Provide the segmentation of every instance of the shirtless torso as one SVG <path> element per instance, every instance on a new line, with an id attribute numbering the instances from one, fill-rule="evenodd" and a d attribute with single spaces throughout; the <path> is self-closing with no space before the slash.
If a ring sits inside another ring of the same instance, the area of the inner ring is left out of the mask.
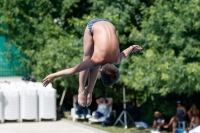
<path id="1" fill-rule="evenodd" d="M 92 56 L 92 58 L 97 58 L 103 61 L 102 63 L 104 64 L 107 63 L 113 63 L 117 62 L 120 55 L 119 44 L 118 39 L 116 33 L 115 27 L 109 22 L 103 21 L 101 21 L 94 24 L 92 29 L 93 31 L 93 36 L 94 48 L 94 52 Z M 94 34 L 97 33 L 99 34 Z"/>
<path id="2" fill-rule="evenodd" d="M 120 57 L 120 53 L 119 44 L 114 25 L 107 21 L 98 21 L 94 23 L 93 23 L 91 27 L 91 32 L 88 25 L 85 29 L 84 38 L 84 54 L 83 61 L 87 59 L 90 59 L 96 62 L 97 66 L 100 65 L 102 65 L 108 63 L 114 63 L 118 62 Z"/>

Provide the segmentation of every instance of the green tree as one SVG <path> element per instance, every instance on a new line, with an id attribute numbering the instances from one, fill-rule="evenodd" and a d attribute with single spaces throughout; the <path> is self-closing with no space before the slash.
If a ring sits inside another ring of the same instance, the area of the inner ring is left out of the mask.
<path id="1" fill-rule="evenodd" d="M 142 90 L 147 90 L 151 93 L 159 93 L 165 95 L 171 92 L 191 94 L 195 92 L 200 90 L 200 85 L 198 81 L 200 66 L 199 68 L 200 46 L 200 40 L 198 36 L 200 31 L 199 27 L 200 17 L 200 2 L 197 0 L 186 1 L 178 0 L 174 0 L 168 1 L 160 0 L 155 2 L 149 7 L 141 6 L 141 11 L 144 16 L 141 23 L 141 30 L 133 29 L 130 35 L 130 39 L 138 41 L 143 46 L 144 50 L 141 56 L 140 55 L 131 57 L 120 67 L 123 72 L 121 80 L 130 87 L 135 89 Z M 122 69 L 128 67 L 127 71 Z M 130 69 L 135 71 L 129 71 Z"/>
<path id="2" fill-rule="evenodd" d="M 116 27 L 119 38 L 120 46 L 121 50 L 131 45 L 136 43 L 143 46 L 143 51 L 138 53 L 134 53 L 119 66 L 121 74 L 120 81 L 115 84 L 112 89 L 110 88 L 104 93 L 121 98 L 121 93 L 118 94 L 118 89 L 121 88 L 121 84 L 126 84 L 129 93 L 127 97 L 131 100 L 136 99 L 140 102 L 144 101 L 149 95 L 155 93 L 165 95 L 171 92 L 192 94 L 200 89 L 200 84 L 198 81 L 199 73 L 199 55 L 200 57 L 199 32 L 200 4 L 198 0 L 182 1 L 184 0 L 172 0 L 168 1 L 160 0 L 143 1 L 137 0 L 107 0 L 103 1 L 89 0 L 28 0 L 24 1 L 20 0 L 2 0 L 0 3 L 0 14 L 3 14 L 0 20 L 0 24 L 7 24 L 7 29 L 0 27 L 0 33 L 6 36 L 10 43 L 14 42 L 17 47 L 28 57 L 27 66 L 40 81 L 48 74 L 66 68 L 72 67 L 82 60 L 82 56 L 83 52 L 82 47 L 84 29 L 89 21 L 94 18 L 105 18 L 111 21 Z M 59 78 L 54 81 L 54 85 L 58 88 L 68 88 L 71 93 L 77 92 L 78 84 L 78 74 L 64 78 Z M 99 79 L 95 88 L 103 88 Z M 97 95 L 101 90 L 95 90 Z M 141 99 L 132 93 L 140 95 Z"/>

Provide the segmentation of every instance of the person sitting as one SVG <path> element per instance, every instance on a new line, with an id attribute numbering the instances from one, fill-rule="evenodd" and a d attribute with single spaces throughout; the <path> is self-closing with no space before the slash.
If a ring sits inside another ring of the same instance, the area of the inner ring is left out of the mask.
<path id="1" fill-rule="evenodd" d="M 164 115 L 158 111 L 155 111 L 154 114 L 155 120 L 154 118 L 153 125 L 154 126 L 152 126 L 154 130 L 155 130 L 159 131 L 163 129 L 163 127 L 166 123 L 166 119 Z"/>
<path id="2" fill-rule="evenodd" d="M 189 111 L 187 113 L 190 120 L 190 124 L 188 128 L 188 130 L 192 130 L 191 129 L 196 127 L 200 125 L 200 121 L 199 117 L 200 111 L 197 106 L 196 104 L 193 104 Z"/>
<path id="3" fill-rule="evenodd" d="M 163 127 L 166 128 L 170 128 L 168 127 L 172 125 L 172 133 L 175 133 L 176 129 L 176 126 L 177 122 L 181 121 L 179 122 L 186 121 L 186 116 L 187 114 L 186 109 L 181 103 L 181 101 L 177 101 L 177 111 L 176 115 L 171 118 L 169 123 Z"/>
<path id="4" fill-rule="evenodd" d="M 112 100 L 111 100 L 104 98 L 100 98 L 96 100 L 96 102 L 98 105 L 97 110 L 95 112 L 94 118 L 98 119 L 99 118 L 103 116 L 107 116 L 107 115 L 109 111 L 109 107 L 112 103 Z"/>
<path id="5" fill-rule="evenodd" d="M 76 115 L 77 115 L 82 118 L 86 118 L 86 116 L 88 113 L 88 108 L 86 107 L 84 107 L 78 104 L 78 95 L 74 95 L 73 98 L 73 106 L 75 109 L 75 111 Z"/>

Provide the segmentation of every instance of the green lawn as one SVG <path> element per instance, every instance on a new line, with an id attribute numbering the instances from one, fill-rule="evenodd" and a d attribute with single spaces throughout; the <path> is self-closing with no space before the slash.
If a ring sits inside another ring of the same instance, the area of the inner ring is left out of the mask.
<path id="1" fill-rule="evenodd" d="M 119 125 L 115 126 L 109 126 L 103 127 L 102 128 L 101 123 L 88 124 L 88 123 L 86 120 L 85 122 L 81 122 L 81 123 L 86 125 L 89 126 L 99 129 L 107 131 L 111 133 L 146 133 L 146 130 L 142 129 L 140 130 L 136 128 L 132 125 L 128 125 L 130 126 L 126 129 L 122 126 Z"/>
<path id="2" fill-rule="evenodd" d="M 127 129 L 125 129 L 119 122 L 119 125 L 115 126 L 107 126 L 105 127 L 101 126 L 101 123 L 97 123 L 89 124 L 87 120 L 77 120 L 77 122 L 85 125 L 90 126 L 94 128 L 95 128 L 106 131 L 112 133 L 149 133 L 148 130 L 150 129 L 141 129 L 135 128 L 133 124 L 129 124 Z M 72 119 L 69 112 L 66 112 L 65 114 L 65 118 L 66 118 L 70 120 L 72 120 Z M 162 133 L 169 133 L 164 131 L 163 131 Z"/>

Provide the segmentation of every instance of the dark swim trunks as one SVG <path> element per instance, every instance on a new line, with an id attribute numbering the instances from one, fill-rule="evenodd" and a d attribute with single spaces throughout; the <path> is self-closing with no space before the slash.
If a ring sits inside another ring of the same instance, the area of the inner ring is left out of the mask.
<path id="1" fill-rule="evenodd" d="M 99 118 L 103 116 L 104 116 L 101 112 L 97 111 L 96 110 L 95 115 L 98 119 Z"/>
<path id="2" fill-rule="evenodd" d="M 105 21 L 110 22 L 108 20 L 99 18 L 97 18 L 92 20 L 88 23 L 88 25 L 89 31 L 92 36 L 93 36 L 92 27 L 94 23 L 101 21 Z"/>

